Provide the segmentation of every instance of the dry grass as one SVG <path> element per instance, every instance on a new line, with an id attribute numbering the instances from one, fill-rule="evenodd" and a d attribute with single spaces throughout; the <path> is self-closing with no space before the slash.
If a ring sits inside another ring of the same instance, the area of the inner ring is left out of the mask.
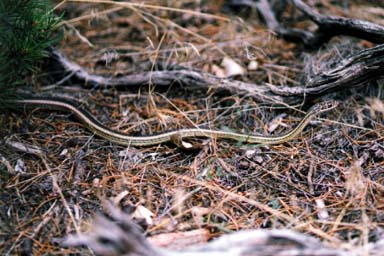
<path id="1" fill-rule="evenodd" d="M 204 228 L 213 236 L 237 230 L 264 228 L 288 228 L 315 235 L 336 247 L 366 246 L 382 237 L 384 218 L 384 113 L 382 102 L 382 86 L 351 93 L 344 92 L 332 96 L 344 102 L 339 108 L 314 122 L 294 141 L 276 146 L 243 145 L 227 141 L 202 140 L 194 142 L 202 145 L 198 151 L 186 152 L 170 144 L 141 148 L 125 148 L 94 137 L 66 114 L 42 112 L 0 115 L 2 135 L 12 136 L 1 145 L 0 246 L 4 253 L 14 254 L 33 251 L 33 255 L 77 252 L 82 250 L 61 248 L 54 240 L 70 233 L 87 230 L 90 219 L 94 213 L 100 211 L 102 198 L 114 198 L 122 208 L 130 210 L 138 206 L 143 206 L 153 213 L 152 224 L 147 227 L 147 235 Z M 223 57 L 230 57 L 245 68 L 252 59 L 259 63 L 259 68 L 238 79 L 256 83 L 268 82 L 275 85 L 300 84 L 300 76 L 304 66 L 300 47 L 275 38 L 263 28 L 253 13 L 245 20 L 220 14 L 221 1 L 197 4 L 193 1 L 165 1 L 173 8 L 158 8 L 149 1 L 146 5 L 134 4 L 101 4 L 92 4 L 87 1 L 68 1 L 57 8 L 67 10 L 64 24 L 65 36 L 60 48 L 71 59 L 95 73 L 107 75 L 117 75 L 173 68 L 180 66 L 212 72 L 213 66 L 219 66 Z M 52 94 L 72 96 L 87 105 L 96 117 L 110 127 L 132 134 L 141 135 L 197 125 L 253 133 L 267 134 L 275 116 L 286 112 L 273 134 L 279 134 L 292 128 L 303 115 L 297 111 L 263 106 L 250 98 L 219 94 L 213 91 L 192 91 L 175 85 L 164 91 L 141 88 L 123 90 L 105 89 L 87 90 L 70 80 L 63 86 L 46 86 L 52 82 L 49 74 L 42 74 L 35 84 L 41 91 L 50 90 Z M 39 149 L 30 153 L 24 148 L 14 150 L 15 142 Z"/>

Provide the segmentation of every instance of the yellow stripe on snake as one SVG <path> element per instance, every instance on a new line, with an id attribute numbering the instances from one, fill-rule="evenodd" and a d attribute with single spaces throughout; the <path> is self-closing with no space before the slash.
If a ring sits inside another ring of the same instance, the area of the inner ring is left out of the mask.
<path id="1" fill-rule="evenodd" d="M 12 100 L 12 103 L 16 103 L 17 106 L 28 107 L 36 107 L 46 109 L 55 109 L 68 111 L 72 113 L 91 131 L 95 134 L 107 140 L 121 145 L 142 146 L 149 146 L 171 141 L 175 138 L 180 139 L 195 137 L 203 137 L 212 138 L 229 139 L 246 143 L 267 144 L 280 144 L 294 139 L 316 115 L 330 110 L 338 106 L 338 102 L 332 100 L 319 103 L 313 106 L 301 120 L 295 128 L 285 134 L 277 136 L 266 136 L 246 134 L 218 130 L 214 130 L 203 128 L 187 128 L 164 132 L 156 135 L 136 136 L 131 136 L 108 128 L 95 119 L 90 112 L 80 107 L 75 103 L 66 99 L 45 97 L 32 97 Z"/>

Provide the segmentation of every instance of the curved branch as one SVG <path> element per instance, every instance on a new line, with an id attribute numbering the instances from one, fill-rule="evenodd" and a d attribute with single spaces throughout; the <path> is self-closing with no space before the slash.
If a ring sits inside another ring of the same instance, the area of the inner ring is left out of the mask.
<path id="1" fill-rule="evenodd" d="M 218 91 L 226 91 L 233 94 L 252 97 L 257 101 L 269 104 L 296 104 L 301 102 L 305 98 L 318 96 L 332 91 L 336 91 L 344 89 L 350 89 L 364 84 L 370 81 L 380 79 L 384 77 L 384 43 L 373 48 L 363 50 L 346 58 L 330 69 L 324 70 L 309 79 L 304 87 L 275 86 L 266 83 L 261 85 L 244 82 L 228 78 L 220 78 L 208 73 L 185 69 L 147 72 L 117 77 L 106 77 L 99 75 L 90 74 L 84 69 L 75 63 L 68 60 L 63 54 L 56 50 L 52 52 L 53 55 L 66 71 L 88 84 L 99 86 L 126 88 L 145 86 L 151 84 L 161 87 L 168 87 L 176 83 L 185 86 L 186 89 L 201 88 L 212 88 Z"/>

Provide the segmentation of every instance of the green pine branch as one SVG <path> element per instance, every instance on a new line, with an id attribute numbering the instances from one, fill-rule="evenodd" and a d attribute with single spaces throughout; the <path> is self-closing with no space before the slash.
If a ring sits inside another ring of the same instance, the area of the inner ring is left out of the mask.
<path id="1" fill-rule="evenodd" d="M 57 32 L 57 25 L 60 20 L 52 11 L 49 1 L 45 0 L 0 0 L 0 94 L 4 95 L 14 90 L 17 85 L 24 83 L 26 77 L 39 71 L 43 59 L 49 55 L 49 48 L 53 46 L 60 39 Z"/>

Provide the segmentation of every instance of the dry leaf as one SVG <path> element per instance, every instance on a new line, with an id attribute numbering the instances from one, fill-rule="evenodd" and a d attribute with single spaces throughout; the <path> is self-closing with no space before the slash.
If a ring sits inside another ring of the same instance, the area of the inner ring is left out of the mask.
<path id="1" fill-rule="evenodd" d="M 115 205 L 119 205 L 122 199 L 128 195 L 129 193 L 129 192 L 125 190 L 125 191 L 120 192 L 117 196 L 115 196 L 112 200 Z"/>
<path id="2" fill-rule="evenodd" d="M 16 162 L 16 164 L 14 169 L 16 173 L 26 173 L 26 170 L 25 163 L 22 159 L 18 159 Z"/>
<path id="3" fill-rule="evenodd" d="M 146 220 L 147 224 L 152 225 L 153 223 L 152 217 L 155 215 L 150 211 L 150 210 L 145 207 L 141 205 L 138 205 L 132 215 L 133 218 L 141 218 Z"/>
<path id="4" fill-rule="evenodd" d="M 287 125 L 282 122 L 283 118 L 287 115 L 284 113 L 282 114 L 281 114 L 275 117 L 268 125 L 268 132 L 270 133 L 272 132 L 281 125 L 282 126 L 286 127 Z"/>
<path id="5" fill-rule="evenodd" d="M 239 75 L 244 75 L 246 72 L 246 70 L 231 58 L 225 57 L 222 62 L 221 64 L 222 68 L 223 66 L 225 71 L 225 76 L 227 77 Z"/>
<path id="6" fill-rule="evenodd" d="M 216 65 L 212 65 L 211 70 L 214 75 L 220 78 L 226 77 L 225 71 L 223 69 Z"/>
<path id="7" fill-rule="evenodd" d="M 253 60 L 251 61 L 250 61 L 247 68 L 249 69 L 247 70 L 257 70 L 258 68 L 258 62 L 254 60 Z"/>
<path id="8" fill-rule="evenodd" d="M 315 200 L 318 211 L 317 215 L 320 220 L 328 220 L 329 218 L 329 214 L 325 206 L 325 203 L 323 199 L 317 199 Z"/>

